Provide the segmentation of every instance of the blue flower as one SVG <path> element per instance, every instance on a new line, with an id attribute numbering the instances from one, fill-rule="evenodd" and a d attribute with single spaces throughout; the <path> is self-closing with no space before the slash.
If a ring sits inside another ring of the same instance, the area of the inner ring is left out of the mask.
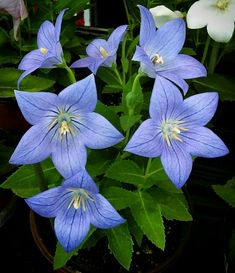
<path id="1" fill-rule="evenodd" d="M 88 67 L 95 75 L 99 66 L 102 66 L 111 67 L 114 62 L 115 64 L 116 60 L 116 55 L 120 41 L 121 41 L 126 31 L 127 27 L 127 25 L 122 25 L 115 29 L 112 33 L 107 41 L 103 39 L 96 39 L 91 42 L 87 47 L 86 50 L 88 57 L 83 58 L 76 61 L 70 66 L 73 68 Z"/>
<path id="2" fill-rule="evenodd" d="M 164 168 L 168 176 L 176 186 L 178 188 L 182 187 L 188 178 L 192 169 L 192 160 L 191 156 L 199 156 L 208 158 L 212 158 L 222 156 L 228 154 L 228 149 L 218 136 L 217 136 L 209 129 L 203 126 L 211 120 L 216 110 L 218 101 L 218 96 L 216 92 L 211 92 L 195 95 L 188 98 L 183 101 L 183 97 L 175 85 L 166 79 L 159 77 L 155 83 L 154 90 L 150 103 L 150 118 L 143 122 L 137 130 L 125 148 L 126 151 L 139 155 L 152 158 L 160 156 Z"/>
<path id="3" fill-rule="evenodd" d="M 18 68 L 21 70 L 25 70 L 21 75 L 18 80 L 18 89 L 22 79 L 34 71 L 39 68 L 52 68 L 56 65 L 61 64 L 62 62 L 63 51 L 59 40 L 61 28 L 62 20 L 64 13 L 67 9 L 61 11 L 56 20 L 55 27 L 50 21 L 45 21 L 41 26 L 38 32 L 37 41 L 38 49 L 32 51 L 25 55 L 20 63 Z"/>
<path id="4" fill-rule="evenodd" d="M 97 102 L 97 94 L 94 76 L 92 74 L 82 80 L 67 87 L 57 96 L 56 94 L 47 92 L 38 92 L 34 93 L 30 92 L 16 91 L 15 95 L 19 106 L 26 120 L 33 125 L 25 134 L 20 141 L 13 154 L 10 160 L 11 164 L 30 164 L 42 161 L 50 155 L 54 164 L 60 173 L 66 178 L 76 173 L 80 168 L 85 166 L 87 157 L 86 152 L 86 147 L 93 149 L 100 149 L 109 147 L 116 144 L 124 138 L 104 117 L 97 113 L 93 112 Z"/>
<path id="5" fill-rule="evenodd" d="M 95 183 L 85 170 L 80 170 L 77 174 L 63 182 L 62 185 L 45 191 L 25 200 L 29 207 L 43 217 L 55 217 L 54 227 L 57 238 L 60 243 L 67 252 L 70 252 L 79 246 L 85 238 L 90 228 L 90 224 L 98 228 L 106 229 L 114 227 L 125 222 L 125 221 L 112 206 L 99 192 Z"/>
<path id="6" fill-rule="evenodd" d="M 189 79 L 199 77 L 206 76 L 206 70 L 204 66 L 193 57 L 179 53 L 182 48 L 185 41 L 185 22 L 181 19 L 174 19 L 166 23 L 156 30 L 155 23 L 152 15 L 149 10 L 139 4 L 141 16 L 141 21 L 139 43 L 141 45 L 136 47 L 136 51 L 132 59 L 141 63 L 140 69 L 150 77 L 155 79 L 157 75 L 166 78 L 178 85 L 186 93 L 188 89 L 188 85 L 184 79 Z"/>

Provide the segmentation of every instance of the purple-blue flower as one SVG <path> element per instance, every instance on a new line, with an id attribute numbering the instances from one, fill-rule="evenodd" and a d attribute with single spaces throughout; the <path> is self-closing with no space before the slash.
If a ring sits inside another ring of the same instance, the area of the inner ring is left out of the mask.
<path id="1" fill-rule="evenodd" d="M 120 41 L 121 41 L 127 29 L 127 25 L 124 25 L 117 27 L 111 34 L 107 41 L 103 39 L 96 39 L 91 42 L 87 47 L 86 50 L 88 57 L 83 58 L 76 61 L 71 65 L 72 68 L 76 68 L 87 67 L 92 71 L 92 73 L 96 74 L 98 68 L 101 66 L 111 67 L 114 62 L 115 64 L 116 60 L 116 55 Z"/>
<path id="2" fill-rule="evenodd" d="M 139 155 L 151 158 L 160 156 L 162 164 L 168 176 L 177 188 L 181 188 L 188 178 L 192 169 L 192 160 L 191 156 L 199 156 L 209 158 L 219 157 L 225 155 L 229 152 L 222 140 L 209 129 L 203 126 L 211 120 L 216 110 L 218 101 L 218 94 L 214 92 L 203 93 L 192 96 L 184 100 L 181 94 L 175 85 L 166 79 L 157 76 L 154 87 L 154 91 L 150 103 L 150 118 L 143 122 L 134 134 L 125 148 L 126 151 Z"/>
<path id="3" fill-rule="evenodd" d="M 150 11 L 143 6 L 139 5 L 141 16 L 141 21 L 139 41 L 140 46 L 136 46 L 136 51 L 132 59 L 140 62 L 140 69 L 150 77 L 155 79 L 157 75 L 163 77 L 173 82 L 180 87 L 181 87 L 185 94 L 188 89 L 188 85 L 184 79 L 189 79 L 199 77 L 206 76 L 206 69 L 202 64 L 192 57 L 184 54 L 179 54 L 185 41 L 186 26 L 183 19 L 174 19 L 166 23 L 156 30 L 154 19 Z"/>
<path id="4" fill-rule="evenodd" d="M 80 170 L 77 174 L 63 182 L 62 185 L 45 191 L 25 200 L 29 207 L 43 217 L 55 217 L 54 227 L 57 238 L 60 243 L 67 252 L 70 252 L 79 246 L 85 238 L 90 228 L 90 224 L 98 228 L 105 229 L 112 228 L 125 222 L 125 221 L 112 206 L 99 192 L 95 183 L 85 170 Z"/>
<path id="5" fill-rule="evenodd" d="M 22 79 L 34 71 L 39 68 L 52 68 L 56 65 L 61 64 L 62 62 L 63 53 L 61 45 L 59 40 L 62 22 L 62 18 L 66 9 L 61 11 L 56 20 L 55 26 L 49 21 L 44 22 L 39 29 L 37 37 L 37 43 L 38 49 L 32 51 L 25 55 L 20 63 L 18 68 L 21 70 L 25 70 L 21 75 L 18 80 L 18 89 Z"/>
<path id="6" fill-rule="evenodd" d="M 18 104 L 26 120 L 33 125 L 25 134 L 20 141 L 11 158 L 9 163 L 16 164 L 30 164 L 39 162 L 51 156 L 53 163 L 61 174 L 66 178 L 75 174 L 80 168 L 85 166 L 87 157 L 86 152 L 86 147 L 93 149 L 100 149 L 109 147 L 116 144 L 122 140 L 123 136 L 115 129 L 111 123 L 98 113 L 93 112 L 97 103 L 97 94 L 94 76 L 92 73 L 90 76 L 69 86 L 57 95 L 53 93 L 45 92 L 30 92 L 16 91 L 15 94 Z"/>

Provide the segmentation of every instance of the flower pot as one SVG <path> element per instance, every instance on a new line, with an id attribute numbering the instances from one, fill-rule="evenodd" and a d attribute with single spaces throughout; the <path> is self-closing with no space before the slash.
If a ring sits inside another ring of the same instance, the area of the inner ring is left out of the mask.
<path id="1" fill-rule="evenodd" d="M 144 237 L 141 248 L 134 248 L 132 265 L 129 272 L 156 273 L 161 273 L 172 267 L 178 259 L 183 253 L 184 248 L 189 240 L 191 232 L 191 222 L 170 221 L 166 223 L 166 247 L 164 251 L 160 250 Z M 83 273 L 95 272 L 99 273 L 108 271 L 111 267 L 113 272 L 124 273 L 128 271 L 121 267 L 104 244 L 105 243 L 102 238 L 97 244 L 97 245 L 89 250 L 81 250 L 77 256 L 72 257 L 70 261 L 64 267 L 57 270 L 56 273 L 77 273 L 81 271 Z M 53 263 L 53 256 L 55 252 L 55 248 L 56 240 L 49 222 L 48 219 L 42 217 L 36 214 L 31 210 L 30 213 L 30 226 L 33 238 L 38 248 L 44 257 L 51 263 Z M 78 261 L 75 259 L 81 259 Z"/>

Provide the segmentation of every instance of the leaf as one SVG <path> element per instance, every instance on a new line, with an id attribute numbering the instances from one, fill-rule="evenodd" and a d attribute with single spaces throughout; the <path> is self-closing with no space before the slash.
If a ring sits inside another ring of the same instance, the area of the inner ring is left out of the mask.
<path id="1" fill-rule="evenodd" d="M 136 201 L 135 199 L 136 195 L 132 192 L 122 188 L 118 187 L 107 187 L 102 190 L 102 195 L 104 195 L 115 208 L 116 209 L 118 210 L 123 209 L 130 206 L 131 205 Z"/>
<path id="2" fill-rule="evenodd" d="M 230 76 L 226 75 L 216 74 L 209 74 L 208 76 L 204 78 L 199 78 L 192 81 L 196 84 L 195 85 L 196 89 L 201 92 L 215 90 L 219 92 L 220 99 L 223 100 L 229 100 L 234 101 L 235 99 L 235 85 L 234 78 Z"/>
<path id="3" fill-rule="evenodd" d="M 212 187 L 217 194 L 225 201 L 230 205 L 230 206 L 235 207 L 235 177 L 232 178 L 232 179 L 228 181 L 225 185 L 212 185 Z"/>
<path id="4" fill-rule="evenodd" d="M 176 194 L 170 193 L 160 189 L 151 189 L 150 193 L 154 200 L 156 200 L 160 204 L 162 213 L 165 218 L 169 220 L 173 220 L 187 221 L 191 221 L 192 217 L 188 210 L 188 206 L 182 200 L 179 196 L 179 194 Z"/>
<path id="5" fill-rule="evenodd" d="M 133 235 L 138 246 L 141 247 L 141 245 L 143 237 L 143 232 L 140 228 L 135 221 L 132 216 L 130 217 L 129 215 L 128 220 L 128 226 L 131 233 Z"/>
<path id="6" fill-rule="evenodd" d="M 122 58 L 121 61 L 124 72 L 127 73 L 128 72 L 129 62 L 127 58 Z"/>
<path id="7" fill-rule="evenodd" d="M 14 90 L 17 89 L 17 81 L 20 76 L 22 72 L 22 71 L 12 68 L 1 68 L 0 71 L 0 97 L 5 98 L 10 97 L 14 97 Z M 49 88 L 54 85 L 55 82 L 49 79 L 47 79 L 30 75 L 23 79 L 23 80 L 21 84 L 21 90 L 28 91 L 41 91 Z"/>
<path id="8" fill-rule="evenodd" d="M 181 54 L 184 54 L 194 56 L 196 55 L 196 51 L 195 53 L 194 49 L 186 47 L 184 47 L 181 52 Z"/>
<path id="9" fill-rule="evenodd" d="M 123 224 L 119 226 L 108 230 L 106 232 L 108 236 L 108 244 L 111 251 L 117 260 L 125 269 L 129 270 L 131 263 L 132 260 L 133 244 L 132 240 L 127 224 Z"/>
<path id="10" fill-rule="evenodd" d="M 120 121 L 122 129 L 125 131 L 126 131 L 132 127 L 133 125 L 139 121 L 140 121 L 141 117 L 141 115 L 135 115 L 131 116 L 127 115 L 124 115 L 120 117 Z"/>
<path id="11" fill-rule="evenodd" d="M 141 192 L 139 191 L 137 195 L 138 201 L 132 206 L 131 207 L 131 211 L 134 218 L 136 222 L 143 232 L 151 242 L 161 249 L 164 250 L 165 244 L 165 234 L 163 221 L 161 213 L 160 205 L 153 199 L 151 195 L 145 192 Z"/>
<path id="12" fill-rule="evenodd" d="M 117 161 L 111 165 L 111 166 L 107 171 L 105 175 L 105 176 L 119 181 L 137 185 L 142 184 L 144 184 L 145 180 L 144 174 L 142 170 L 140 168 L 134 161 L 128 160 L 123 160 L 121 161 Z"/>
<path id="13" fill-rule="evenodd" d="M 5 189 L 10 189 L 17 195 L 23 198 L 27 198 L 32 196 L 40 192 L 40 188 L 39 187 L 37 178 L 34 169 L 32 165 L 25 165 L 23 166 L 18 168 L 18 170 L 16 171 L 9 177 L 7 179 L 2 185 L 1 183 L 1 187 Z M 57 185 L 61 177 L 60 175 L 55 168 L 52 162 L 49 159 L 42 162 L 41 163 L 42 168 L 48 185 L 53 186 Z"/>
<path id="14" fill-rule="evenodd" d="M 101 80 L 109 85 L 112 85 L 119 86 L 120 89 L 122 89 L 122 86 L 121 86 L 119 81 L 116 75 L 113 70 L 109 69 L 111 68 L 103 67 L 99 67 L 99 69 L 97 73 L 97 75 Z"/>

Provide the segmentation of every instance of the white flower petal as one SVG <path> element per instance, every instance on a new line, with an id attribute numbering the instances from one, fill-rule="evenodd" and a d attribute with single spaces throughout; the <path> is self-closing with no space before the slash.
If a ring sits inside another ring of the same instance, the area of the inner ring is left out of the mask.
<path id="1" fill-rule="evenodd" d="M 208 17 L 209 9 L 207 1 L 197 1 L 192 5 L 188 11 L 186 19 L 187 22 L 188 28 L 192 29 L 196 29 L 201 28 L 206 26 L 208 22 Z"/>

